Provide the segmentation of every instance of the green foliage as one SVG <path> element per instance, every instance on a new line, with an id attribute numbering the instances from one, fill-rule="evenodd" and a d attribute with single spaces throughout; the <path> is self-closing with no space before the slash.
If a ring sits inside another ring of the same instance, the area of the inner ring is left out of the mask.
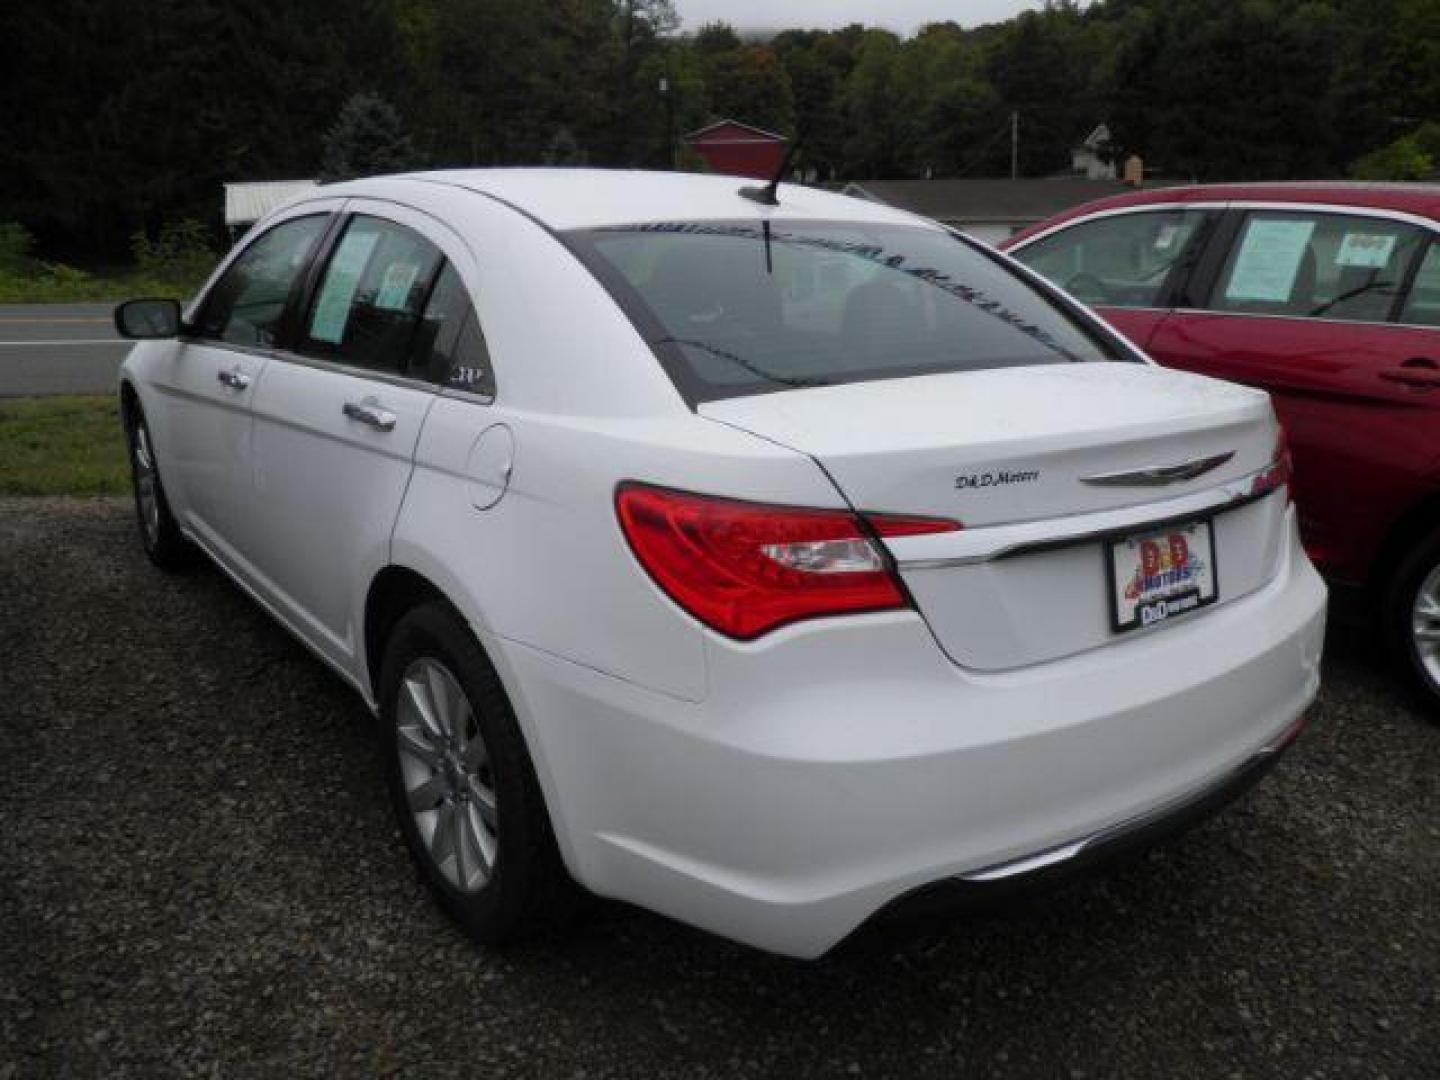
<path id="1" fill-rule="evenodd" d="M 205 227 L 193 218 L 182 218 L 162 226 L 156 238 L 152 240 L 140 231 L 131 236 L 131 253 L 140 275 L 156 281 L 197 282 L 206 277 L 218 259 L 211 247 Z"/>
<path id="2" fill-rule="evenodd" d="M 325 137 L 321 176 L 324 181 L 336 181 L 358 177 L 404 171 L 416 165 L 416 152 L 399 114 L 390 104 L 375 94 L 360 92 L 348 98 Z"/>
<path id="3" fill-rule="evenodd" d="M 65 397 L 0 401 L 0 495 L 47 496 L 121 495 L 129 490 L 130 480 L 125 444 L 115 397 Z"/>
<path id="4" fill-rule="evenodd" d="M 39 253 L 119 259 L 137 230 L 152 238 L 141 253 L 167 275 L 193 275 L 200 263 L 166 252 L 163 223 L 192 219 L 217 232 L 221 181 L 363 174 L 416 167 L 564 163 L 662 167 L 694 160 L 674 138 L 723 115 L 804 138 L 798 165 L 826 180 L 1008 174 L 1010 115 L 1019 116 L 1019 169 L 1026 176 L 1065 173 L 1071 147 L 1101 121 L 1110 125 L 1116 158 L 1140 153 L 1152 174 L 1205 180 L 1360 175 L 1415 176 L 1440 159 L 1415 128 L 1440 114 L 1440 2 L 1431 0 L 1060 0 L 991 26 L 933 23 L 907 39 L 854 24 L 837 30 L 788 29 L 761 44 L 718 22 L 681 35 L 671 0 L 308 0 L 303 4 L 161 0 L 135 6 L 84 0 L 44 3 L 0 5 L 0 114 L 5 117 L 6 166 L 0 170 L 0 208 L 41 239 Z M 21 233 L 0 229 L 0 273 L 52 289 L 89 287 L 31 261 Z"/>
<path id="5" fill-rule="evenodd" d="M 706 67 L 706 81 L 712 115 L 732 119 L 774 132 L 787 132 L 794 124 L 793 97 L 787 72 L 771 49 L 754 45 L 744 46 L 711 56 Z"/>
<path id="6" fill-rule="evenodd" d="M 1423 150 L 1413 134 L 1400 138 L 1382 148 L 1361 157 L 1351 165 L 1350 174 L 1355 179 L 1371 181 L 1417 181 L 1427 178 L 1435 169 L 1435 160 Z"/>
<path id="7" fill-rule="evenodd" d="M 22 273 L 30 268 L 33 262 L 31 255 L 34 245 L 34 238 L 25 226 L 16 221 L 0 221 L 0 273 Z"/>
<path id="8" fill-rule="evenodd" d="M 1433 178 L 1440 166 L 1440 124 L 1429 122 L 1381 148 L 1359 158 L 1350 166 L 1350 175 L 1357 179 L 1371 181 L 1419 181 Z"/>

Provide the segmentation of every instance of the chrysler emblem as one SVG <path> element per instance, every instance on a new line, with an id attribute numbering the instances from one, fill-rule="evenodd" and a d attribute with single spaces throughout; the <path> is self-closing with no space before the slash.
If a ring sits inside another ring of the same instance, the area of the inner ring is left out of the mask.
<path id="1" fill-rule="evenodd" d="M 1159 486 L 1194 479 L 1224 464 L 1233 458 L 1234 451 L 1172 464 L 1153 466 L 1139 469 L 1093 475 L 1080 478 L 1083 483 L 1098 486 Z"/>

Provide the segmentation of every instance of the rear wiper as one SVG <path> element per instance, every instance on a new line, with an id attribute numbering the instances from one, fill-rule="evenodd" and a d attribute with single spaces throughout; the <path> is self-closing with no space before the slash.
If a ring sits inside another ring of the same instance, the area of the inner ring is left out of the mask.
<path id="1" fill-rule="evenodd" d="M 730 351 L 703 340 L 674 337 L 674 336 L 657 339 L 657 344 L 670 343 L 697 348 L 719 358 L 729 361 L 739 367 L 769 382 L 792 387 L 813 387 L 829 385 L 828 381 L 817 377 L 795 376 L 782 375 L 768 370 Z"/>
<path id="2" fill-rule="evenodd" d="M 1373 282 L 1347 291 L 1319 305 L 1309 312 L 1307 317 L 1317 317 L 1325 313 L 1338 304 L 1371 291 L 1392 287 L 1394 283 L 1387 281 Z"/>

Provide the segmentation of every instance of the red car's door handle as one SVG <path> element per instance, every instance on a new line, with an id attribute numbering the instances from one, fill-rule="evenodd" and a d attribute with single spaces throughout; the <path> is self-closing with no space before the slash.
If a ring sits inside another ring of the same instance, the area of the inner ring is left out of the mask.
<path id="1" fill-rule="evenodd" d="M 1402 369 L 1379 372 L 1381 378 L 1413 389 L 1424 390 L 1440 388 L 1440 370 L 1436 370 L 1433 366 L 1424 367 L 1407 363 Z"/>

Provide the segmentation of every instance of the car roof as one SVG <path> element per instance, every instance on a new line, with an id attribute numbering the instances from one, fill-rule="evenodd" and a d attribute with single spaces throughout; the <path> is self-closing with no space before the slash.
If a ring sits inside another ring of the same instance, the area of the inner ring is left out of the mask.
<path id="1" fill-rule="evenodd" d="M 1440 184 L 1422 183 L 1374 183 L 1335 181 L 1310 181 L 1187 185 L 1125 193 L 1082 204 L 1030 227 L 1009 238 L 1002 246 L 1007 248 L 1069 220 L 1103 211 L 1148 205 L 1196 202 L 1265 202 L 1327 205 L 1398 211 L 1440 220 Z"/>
<path id="2" fill-rule="evenodd" d="M 464 189 L 498 199 L 557 231 L 646 222 L 751 219 L 829 220 L 939 226 L 913 214 L 873 202 L 796 184 L 781 184 L 778 206 L 771 208 L 739 196 L 740 189 L 760 182 L 738 177 L 669 172 L 584 168 L 523 168 L 519 167 L 436 171 L 366 179 L 325 186 L 316 192 L 331 196 L 387 196 L 403 185 L 414 195 L 425 184 Z"/>

